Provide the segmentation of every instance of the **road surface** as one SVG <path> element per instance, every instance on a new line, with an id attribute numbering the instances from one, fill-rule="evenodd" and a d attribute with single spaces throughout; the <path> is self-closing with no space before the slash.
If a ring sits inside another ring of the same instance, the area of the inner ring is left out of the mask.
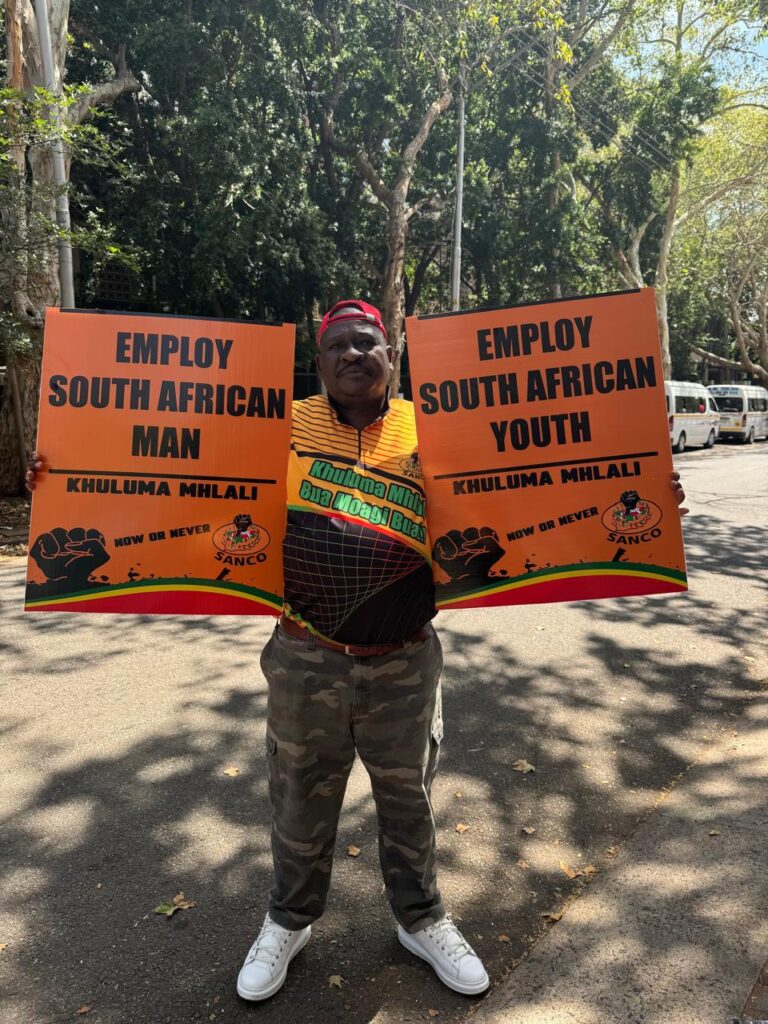
<path id="1" fill-rule="evenodd" d="M 46 1024 L 74 1020 L 112 1024 L 177 1024 L 196 1021 L 382 1024 L 427 1020 L 459 1021 L 473 1002 L 450 992 L 397 943 L 378 871 L 374 809 L 364 773 L 356 764 L 344 807 L 329 908 L 277 997 L 255 1008 L 237 999 L 233 983 L 243 956 L 260 926 L 271 873 L 263 739 L 266 693 L 257 658 L 272 623 L 241 618 L 130 618 L 78 615 L 26 615 L 21 611 L 23 559 L 0 560 L 2 619 L 2 898 L 0 902 L 0 986 L 3 1024 Z M 446 738 L 434 796 L 443 896 L 498 982 L 595 872 L 608 871 L 616 851 L 672 784 L 718 738 L 738 730 L 739 715 L 766 685 L 766 527 L 768 523 L 768 443 L 752 447 L 721 446 L 677 456 L 692 513 L 685 523 L 691 590 L 683 596 L 445 613 L 437 620 L 446 651 L 445 700 Z M 166 919 L 153 909 L 181 892 L 197 904 Z M 536 771 L 522 775 L 510 767 L 521 757 Z"/>

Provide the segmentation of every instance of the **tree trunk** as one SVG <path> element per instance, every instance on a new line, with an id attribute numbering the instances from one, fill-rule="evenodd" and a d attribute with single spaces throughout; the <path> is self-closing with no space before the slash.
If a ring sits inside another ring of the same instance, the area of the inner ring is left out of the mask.
<path id="1" fill-rule="evenodd" d="M 562 297 L 562 285 L 560 277 L 560 264 L 561 250 L 559 242 L 561 231 L 559 212 L 559 181 L 561 170 L 561 156 L 559 148 L 553 148 L 548 154 L 547 159 L 550 181 L 545 190 L 546 223 L 549 235 L 546 258 L 547 272 L 547 290 L 551 299 L 558 299 Z M 552 123 L 556 108 L 555 92 L 557 71 L 557 63 L 554 53 L 554 41 L 551 37 L 548 48 L 549 52 L 544 71 L 544 107 L 546 122 L 546 132 L 547 148 L 550 148 L 553 132 Z"/>
<path id="2" fill-rule="evenodd" d="M 4 399 L 0 408 L 0 495 L 24 495 L 24 472 L 27 466 L 21 460 L 11 381 L 7 378 Z M 39 396 L 40 370 L 39 347 L 36 345 L 34 354 L 14 360 L 9 370 L 14 371 L 19 390 L 19 400 L 26 456 L 30 454 L 34 448 Z"/>
<path id="3" fill-rule="evenodd" d="M 57 242 L 52 235 L 42 246 L 38 237 L 34 240 L 35 258 L 27 262 L 21 253 L 6 303 L 20 323 L 27 325 L 33 345 L 32 351 L 19 356 L 12 351 L 7 353 L 8 364 L 13 367 L 17 384 L 23 438 L 18 438 L 18 420 L 9 387 L 0 411 L 0 494 L 23 494 L 23 472 L 19 452 L 22 447 L 29 455 L 35 446 L 40 379 L 42 333 L 40 327 L 47 305 L 58 305 L 60 296 Z M 5 25 L 8 48 L 7 84 L 14 89 L 26 92 L 45 86 L 36 16 L 30 0 L 13 0 L 7 5 Z M 32 182 L 43 189 L 33 195 L 31 209 L 19 208 L 12 217 L 14 233 L 26 241 L 28 227 L 39 223 L 37 218 L 40 214 L 55 223 L 52 160 L 50 150 L 34 147 L 26 153 Z M 56 82 L 61 84 L 65 56 L 69 0 L 49 0 L 49 17 Z M 21 150 L 21 162 L 16 158 L 20 171 L 24 171 L 24 147 L 13 147 Z M 20 202 L 25 201 L 23 188 L 20 192 Z"/>
<path id="4" fill-rule="evenodd" d="M 406 274 L 403 275 L 405 302 L 405 317 L 414 315 L 417 309 L 421 292 L 427 271 L 436 258 L 439 251 L 439 246 L 431 246 L 428 251 L 424 252 L 415 269 L 412 286 L 410 286 Z"/>
<path id="5" fill-rule="evenodd" d="M 393 370 L 391 382 L 392 393 L 396 395 L 400 387 L 400 369 L 403 341 L 403 321 L 405 306 L 405 299 L 403 277 L 407 223 L 405 203 L 396 197 L 388 209 L 387 237 L 388 243 L 388 251 L 381 297 L 381 309 L 389 343 L 393 351 Z"/>
<path id="6" fill-rule="evenodd" d="M 675 228 L 675 221 L 680 192 L 680 164 L 674 164 L 670 182 L 670 191 L 664 228 L 660 244 L 654 285 L 656 301 L 657 318 L 662 357 L 662 369 L 664 380 L 671 378 L 671 361 L 667 303 L 668 289 L 668 274 L 669 256 Z"/>
<path id="7" fill-rule="evenodd" d="M 52 154 L 47 147 L 27 147 L 20 138 L 11 147 L 11 155 L 19 174 L 19 202 L 16 209 L 0 211 L 3 228 L 17 243 L 12 267 L 4 269 L 0 306 L 10 310 L 19 324 L 26 328 L 33 342 L 32 351 L 19 355 L 7 351 L 6 358 L 16 371 L 24 437 L 20 440 L 28 454 L 34 449 L 40 380 L 42 325 L 46 308 L 60 304 L 58 242 L 53 231 L 45 238 L 41 238 L 40 215 L 55 225 L 55 195 Z M 31 0 L 6 0 L 5 21 L 7 64 L 7 86 L 28 95 L 36 88 L 46 86 L 36 15 Z M 6 399 L 0 408 L 0 494 L 16 494 L 19 486 L 19 439 L 12 401 Z M 139 91 L 140 85 L 125 68 L 124 48 L 120 50 L 116 77 L 80 95 L 67 115 L 78 124 L 99 103 L 111 102 L 124 92 Z M 64 75 L 70 0 L 48 0 L 48 16 L 53 58 L 55 88 L 60 89 Z M 28 198 L 28 185 L 33 185 L 31 203 Z M 34 259 L 28 258 L 33 248 Z"/>

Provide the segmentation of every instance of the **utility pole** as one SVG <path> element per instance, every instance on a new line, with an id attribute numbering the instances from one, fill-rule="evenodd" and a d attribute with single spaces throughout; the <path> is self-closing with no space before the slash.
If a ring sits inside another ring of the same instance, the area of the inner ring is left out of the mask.
<path id="1" fill-rule="evenodd" d="M 67 180 L 64 148 L 61 136 L 61 111 L 58 104 L 55 109 L 55 120 L 57 131 L 57 137 L 51 148 L 54 183 L 56 187 L 55 207 L 57 224 L 63 233 L 58 242 L 61 306 L 71 308 L 75 306 L 72 254 L 69 238 L 71 226 L 67 188 L 68 184 Z M 56 81 L 48 15 L 47 0 L 34 0 L 44 77 L 46 89 L 59 100 L 60 94 Z"/>
<path id="2" fill-rule="evenodd" d="M 464 73 L 462 68 L 459 80 L 458 115 L 458 136 L 456 178 L 456 194 L 454 220 L 454 233 L 451 266 L 451 310 L 458 310 L 460 302 L 461 266 L 462 247 L 461 249 L 462 232 L 464 167 L 465 98 L 464 89 Z"/>

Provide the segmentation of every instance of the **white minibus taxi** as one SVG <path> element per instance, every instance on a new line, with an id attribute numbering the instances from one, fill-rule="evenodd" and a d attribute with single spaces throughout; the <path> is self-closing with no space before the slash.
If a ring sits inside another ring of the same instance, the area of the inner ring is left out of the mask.
<path id="1" fill-rule="evenodd" d="M 721 414 L 721 434 L 723 439 L 734 438 L 750 445 L 755 439 L 768 437 L 768 390 L 760 386 L 744 384 L 732 384 L 728 385 L 710 385 L 708 391 L 714 396 Z"/>
<path id="2" fill-rule="evenodd" d="M 701 445 L 711 449 L 719 434 L 720 416 L 717 403 L 713 399 L 704 385 L 694 382 L 665 381 L 665 389 L 671 446 L 674 452 L 683 452 L 687 446 Z"/>

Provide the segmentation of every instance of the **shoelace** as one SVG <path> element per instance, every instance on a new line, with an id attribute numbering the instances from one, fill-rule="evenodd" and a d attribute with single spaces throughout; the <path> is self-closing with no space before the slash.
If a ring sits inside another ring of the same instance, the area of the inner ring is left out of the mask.
<path id="1" fill-rule="evenodd" d="M 425 930 L 451 959 L 458 960 L 467 955 L 476 955 L 451 919 L 450 915 L 447 915 L 435 924 Z"/>
<path id="2" fill-rule="evenodd" d="M 247 962 L 250 963 L 255 961 L 262 962 L 271 966 L 275 965 L 283 946 L 288 942 L 288 934 L 282 934 L 286 930 L 269 919 L 264 925 L 248 956 Z M 276 945 L 266 941 L 275 939 Z"/>

